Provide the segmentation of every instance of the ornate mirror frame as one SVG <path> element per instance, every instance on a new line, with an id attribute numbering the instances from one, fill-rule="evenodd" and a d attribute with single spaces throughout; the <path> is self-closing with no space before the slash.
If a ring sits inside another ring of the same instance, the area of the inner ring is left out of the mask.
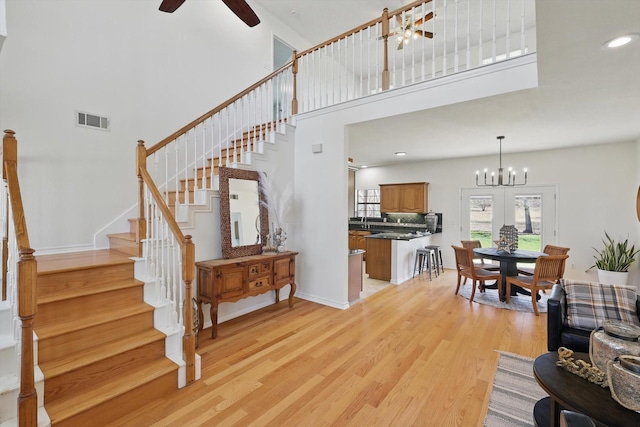
<path id="1" fill-rule="evenodd" d="M 260 178 L 258 172 L 224 167 L 219 167 L 219 174 L 220 217 L 221 223 L 222 256 L 226 259 L 261 254 L 263 246 L 267 244 L 267 240 L 269 229 L 268 209 L 265 206 L 265 199 L 260 184 Z M 260 244 L 232 247 L 232 235 L 230 214 L 229 183 L 229 179 L 253 180 L 258 182 L 260 229 Z"/>

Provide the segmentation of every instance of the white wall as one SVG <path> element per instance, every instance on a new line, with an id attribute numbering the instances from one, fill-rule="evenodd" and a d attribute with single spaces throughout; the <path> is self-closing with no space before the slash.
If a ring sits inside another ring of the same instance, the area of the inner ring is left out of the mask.
<path id="1" fill-rule="evenodd" d="M 138 139 L 144 139 L 148 147 L 270 73 L 273 33 L 301 50 L 309 45 L 263 11 L 256 8 L 262 23 L 250 29 L 220 1 L 189 1 L 172 14 L 158 11 L 159 0 L 114 1 L 108 0 L 8 0 L 7 5 L 7 36 L 0 57 L 0 127 L 16 131 L 18 140 L 19 172 L 31 245 L 38 250 L 56 250 L 84 249 L 92 245 L 93 234 L 136 203 L 135 147 Z M 111 118 L 111 132 L 76 127 L 74 123 L 75 110 L 107 116 Z"/>
<path id="2" fill-rule="evenodd" d="M 637 233 L 637 220 L 635 209 L 637 181 L 632 178 L 638 175 L 638 144 L 634 142 L 613 144 L 606 144 L 555 150 L 503 155 L 503 161 L 517 169 L 529 167 L 528 185 L 557 185 L 557 233 L 556 244 L 571 248 L 565 274 L 568 278 L 597 280 L 596 270 L 584 273 L 593 263 L 594 247 L 600 248 L 605 229 L 614 238 L 629 238 L 631 243 L 640 244 Z M 443 213 L 443 231 L 441 243 L 445 266 L 454 268 L 454 256 L 450 246 L 461 241 L 460 222 L 460 189 L 475 186 L 475 171 L 486 165 L 496 164 L 497 156 L 492 156 L 410 163 L 395 166 L 360 169 L 356 175 L 356 188 L 376 188 L 379 183 L 429 181 L 429 208 Z M 640 261 L 632 266 L 634 284 L 638 282 Z"/>

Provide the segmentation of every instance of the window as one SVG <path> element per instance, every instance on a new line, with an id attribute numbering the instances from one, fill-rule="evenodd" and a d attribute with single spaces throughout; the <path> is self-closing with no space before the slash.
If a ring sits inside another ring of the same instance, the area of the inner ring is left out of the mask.
<path id="1" fill-rule="evenodd" d="M 356 195 L 356 217 L 381 217 L 380 208 L 380 189 L 370 189 L 368 190 L 357 190 Z"/>

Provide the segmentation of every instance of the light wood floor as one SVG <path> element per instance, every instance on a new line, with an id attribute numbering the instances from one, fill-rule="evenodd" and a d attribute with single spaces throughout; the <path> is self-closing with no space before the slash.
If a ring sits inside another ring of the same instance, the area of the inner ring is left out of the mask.
<path id="1" fill-rule="evenodd" d="M 546 316 L 494 308 L 474 303 L 454 294 L 456 273 L 450 270 L 432 281 L 424 274 L 401 285 L 389 287 L 359 302 L 348 310 L 338 310 L 296 298 L 294 309 L 287 308 L 286 301 L 219 325 L 219 337 L 214 340 L 209 338 L 210 329 L 203 330 L 198 351 L 202 358 L 202 379 L 193 385 L 176 391 L 121 420 L 117 425 L 195 426 L 481 426 L 485 415 L 498 356 L 497 350 L 515 353 L 533 358 L 546 351 Z"/>

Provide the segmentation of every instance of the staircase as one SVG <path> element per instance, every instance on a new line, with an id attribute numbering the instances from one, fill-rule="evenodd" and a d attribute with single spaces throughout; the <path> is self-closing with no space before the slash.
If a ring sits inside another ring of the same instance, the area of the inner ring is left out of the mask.
<path id="1" fill-rule="evenodd" d="M 38 307 L 35 319 L 35 329 L 38 336 L 38 355 L 39 365 L 45 377 L 44 396 L 45 407 L 54 425 L 89 425 L 104 424 L 132 411 L 137 407 L 178 388 L 177 371 L 179 367 L 165 356 L 165 335 L 154 328 L 154 308 L 143 301 L 143 282 L 134 279 L 134 261 L 126 254 L 113 249 L 83 252 L 40 256 L 38 260 L 37 293 Z"/>

